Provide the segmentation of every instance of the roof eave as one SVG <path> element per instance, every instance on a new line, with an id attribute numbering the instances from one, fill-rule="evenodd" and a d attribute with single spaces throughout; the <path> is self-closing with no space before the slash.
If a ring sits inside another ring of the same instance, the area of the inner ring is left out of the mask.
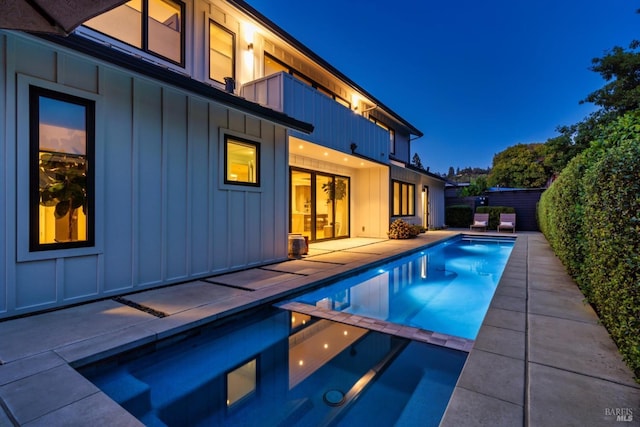
<path id="1" fill-rule="evenodd" d="M 285 114 L 250 101 L 175 72 L 155 65 L 141 59 L 78 35 L 74 34 L 65 37 L 46 34 L 32 34 L 38 37 L 89 56 L 163 82 L 198 94 L 207 98 L 233 107 L 248 114 L 259 117 L 288 128 L 308 134 L 312 133 L 315 128 L 312 124 L 295 119 Z"/>

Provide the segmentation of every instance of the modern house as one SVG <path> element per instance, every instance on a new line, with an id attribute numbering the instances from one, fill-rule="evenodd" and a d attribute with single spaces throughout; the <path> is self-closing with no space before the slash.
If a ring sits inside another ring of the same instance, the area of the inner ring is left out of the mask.
<path id="1" fill-rule="evenodd" d="M 288 233 L 304 234 L 310 241 L 354 237 L 386 237 L 390 222 L 398 217 L 433 229 L 444 225 L 444 179 L 410 166 L 410 141 L 423 133 L 245 2 L 234 0 L 133 0 L 88 21 L 66 37 L 0 30 L 0 160 L 3 188 L 0 205 L 0 319 L 286 260 Z"/>

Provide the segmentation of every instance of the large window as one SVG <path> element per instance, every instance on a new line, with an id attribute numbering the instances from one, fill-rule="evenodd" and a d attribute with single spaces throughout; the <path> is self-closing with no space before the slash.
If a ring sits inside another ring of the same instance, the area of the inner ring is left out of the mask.
<path id="1" fill-rule="evenodd" d="M 235 35 L 231 32 L 213 21 L 210 21 L 209 31 L 210 33 L 210 40 L 209 44 L 210 52 L 209 65 L 209 75 L 210 79 L 220 82 L 224 82 L 225 77 L 235 78 Z"/>
<path id="2" fill-rule="evenodd" d="M 92 19 L 87 21 L 85 25 L 128 44 L 181 65 L 184 65 L 184 5 L 180 2 L 172 0 L 132 0 Z"/>
<path id="3" fill-rule="evenodd" d="M 393 192 L 392 196 L 393 200 L 393 205 L 392 216 L 409 216 L 415 214 L 414 200 L 415 190 L 415 185 L 394 180 L 392 183 Z"/>
<path id="4" fill-rule="evenodd" d="M 258 143 L 240 138 L 227 135 L 225 138 L 225 184 L 235 184 L 259 186 L 259 162 L 260 156 Z"/>
<path id="5" fill-rule="evenodd" d="M 95 107 L 93 101 L 31 86 L 30 93 L 30 251 L 73 247 L 92 246 L 94 241 L 94 166 L 94 137 Z"/>

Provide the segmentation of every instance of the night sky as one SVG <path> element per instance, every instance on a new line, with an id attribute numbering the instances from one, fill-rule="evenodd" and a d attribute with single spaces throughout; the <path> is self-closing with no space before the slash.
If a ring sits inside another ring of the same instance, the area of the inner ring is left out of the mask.
<path id="1" fill-rule="evenodd" d="M 627 48 L 632 39 L 640 39 L 640 0 L 523 0 L 451 1 L 404 0 L 387 1 L 371 0 L 326 0 L 322 2 L 285 0 L 246 0 L 255 8 L 426 134 L 412 143 L 412 151 L 420 155 L 423 165 L 433 172 L 446 173 L 449 167 L 490 167 L 495 154 L 516 143 L 544 142 L 555 135 L 557 126 L 575 124 L 597 108 L 591 104 L 579 105 L 579 101 L 606 83 L 598 74 L 589 70 L 593 58 L 602 56 L 615 45 Z"/>

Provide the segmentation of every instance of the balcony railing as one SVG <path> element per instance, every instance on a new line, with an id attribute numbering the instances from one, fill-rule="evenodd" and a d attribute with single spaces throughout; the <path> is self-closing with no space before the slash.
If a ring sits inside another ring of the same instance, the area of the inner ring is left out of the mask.
<path id="1" fill-rule="evenodd" d="M 301 81 L 286 73 L 281 72 L 243 84 L 240 95 L 244 98 L 314 125 L 314 132 L 310 135 L 297 134 L 294 130 L 292 134 L 323 146 L 347 153 L 351 153 L 351 144 L 355 143 L 357 147 L 355 153 L 379 162 L 387 163 L 389 154 L 389 133 L 372 122 L 342 105 Z"/>

